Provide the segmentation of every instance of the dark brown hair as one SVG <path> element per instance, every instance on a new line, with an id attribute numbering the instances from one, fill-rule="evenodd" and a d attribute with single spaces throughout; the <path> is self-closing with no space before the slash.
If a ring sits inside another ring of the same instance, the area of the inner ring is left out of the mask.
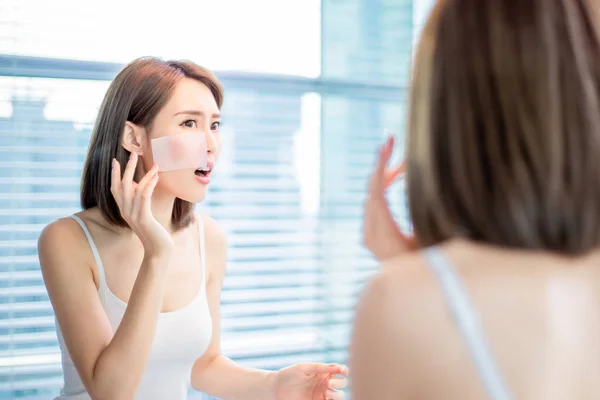
<path id="1" fill-rule="evenodd" d="M 597 247 L 600 243 L 600 24 L 597 0 L 443 0 L 438 2 L 423 33 L 415 60 L 408 127 L 408 192 L 410 212 L 416 237 L 421 246 L 429 246 L 454 237 L 465 237 L 478 241 L 515 248 L 542 249 L 565 254 L 580 254 Z"/>
<path id="2" fill-rule="evenodd" d="M 128 160 L 130 153 L 122 147 L 122 134 L 126 121 L 149 128 L 158 113 L 168 101 L 177 83 L 185 77 L 197 80 L 207 86 L 211 91 L 219 108 L 223 102 L 223 89 L 217 78 L 206 69 L 188 61 L 165 61 L 151 57 L 143 57 L 135 60 L 126 66 L 113 80 L 105 96 L 95 123 L 83 171 L 81 190 L 81 204 L 84 209 L 98 207 L 106 219 L 112 224 L 123 227 L 127 226 L 110 191 L 112 158 L 116 158 L 123 167 Z M 186 227 L 194 220 L 194 204 L 177 198 L 173 207 L 172 222 L 175 229 Z"/>

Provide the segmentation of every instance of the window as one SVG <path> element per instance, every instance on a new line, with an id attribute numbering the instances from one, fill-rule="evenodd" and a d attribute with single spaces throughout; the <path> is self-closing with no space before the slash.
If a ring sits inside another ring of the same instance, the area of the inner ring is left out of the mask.
<path id="1" fill-rule="evenodd" d="M 0 54 L 28 55 L 38 57 L 125 63 L 140 56 L 157 55 L 166 58 L 187 58 L 213 70 L 237 70 L 318 77 L 320 68 L 319 34 L 320 0 L 293 1 L 263 0 L 244 1 L 236 0 L 203 1 L 191 0 L 177 0 L 152 6 L 142 0 L 107 0 L 83 6 L 78 0 L 29 1 L 17 0 L 0 0 Z"/>
<path id="2" fill-rule="evenodd" d="M 413 29 L 412 0 L 335 0 L 286 2 L 263 0 L 254 2 L 251 10 L 245 1 L 202 2 L 177 0 L 172 10 L 133 1 L 116 16 L 111 0 L 88 10 L 76 6 L 75 0 L 57 0 L 46 5 L 18 0 L 0 0 L 0 399 L 47 399 L 57 394 L 62 381 L 53 315 L 40 273 L 36 250 L 37 237 L 46 223 L 77 211 L 80 175 L 92 125 L 108 83 L 123 63 L 143 54 L 188 58 L 215 70 L 227 88 L 223 111 L 223 154 L 208 198 L 198 209 L 215 217 L 229 235 L 229 265 L 222 298 L 223 352 L 245 365 L 275 369 L 300 361 L 346 362 L 350 319 L 358 291 L 377 265 L 359 243 L 365 184 L 386 127 L 402 135 Z M 407 223 L 403 189 L 401 184 L 389 194 L 398 219 Z M 108 32 L 105 21 L 130 22 L 130 33 Z M 102 15 L 101 23 L 90 20 L 90 13 Z M 253 15 L 252 19 L 240 20 L 234 15 Z M 162 22 L 161 34 L 150 32 Z M 185 16 L 191 25 L 179 23 Z M 215 42 L 202 41 L 215 36 Z"/>

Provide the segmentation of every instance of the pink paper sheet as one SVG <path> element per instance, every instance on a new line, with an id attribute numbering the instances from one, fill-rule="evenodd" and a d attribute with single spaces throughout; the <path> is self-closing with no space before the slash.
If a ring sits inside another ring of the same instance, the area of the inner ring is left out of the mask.
<path id="1" fill-rule="evenodd" d="M 207 166 L 207 157 L 206 134 L 203 132 L 192 132 L 174 135 L 170 135 L 154 139 L 151 142 L 154 162 L 158 165 L 159 171 L 170 171 L 174 170 L 203 168 Z"/>

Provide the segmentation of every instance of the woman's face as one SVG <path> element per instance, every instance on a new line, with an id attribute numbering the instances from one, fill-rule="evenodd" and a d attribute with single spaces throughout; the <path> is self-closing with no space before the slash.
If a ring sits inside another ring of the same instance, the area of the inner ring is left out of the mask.
<path id="1" fill-rule="evenodd" d="M 199 170 L 195 167 L 179 170 L 159 172 L 159 180 L 155 191 L 159 191 L 192 203 L 200 202 L 205 198 L 213 169 L 217 161 L 221 143 L 219 134 L 220 122 L 220 115 L 218 106 L 210 89 L 202 83 L 190 78 L 184 78 L 176 86 L 171 97 L 152 122 L 148 135 L 149 140 L 146 141 L 143 160 L 146 171 L 150 169 L 154 163 L 151 140 L 161 137 L 179 135 L 183 133 L 206 134 L 206 146 L 208 165 L 208 172 Z"/>

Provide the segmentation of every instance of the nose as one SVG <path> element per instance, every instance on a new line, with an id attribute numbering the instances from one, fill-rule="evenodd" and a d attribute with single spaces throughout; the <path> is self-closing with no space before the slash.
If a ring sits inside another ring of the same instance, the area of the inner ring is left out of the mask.
<path id="1" fill-rule="evenodd" d="M 207 151 L 210 155 L 216 153 L 218 145 L 217 139 L 215 135 L 212 131 L 212 130 L 208 129 L 206 135 L 206 139 Z"/>

